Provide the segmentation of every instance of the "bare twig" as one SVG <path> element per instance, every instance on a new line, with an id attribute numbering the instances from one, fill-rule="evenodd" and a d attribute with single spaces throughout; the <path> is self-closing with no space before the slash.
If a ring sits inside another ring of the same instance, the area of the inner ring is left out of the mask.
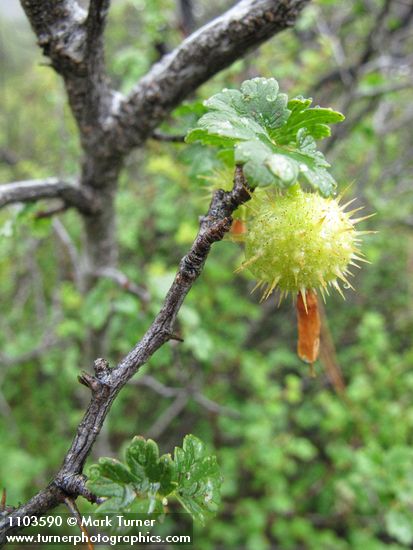
<path id="1" fill-rule="evenodd" d="M 313 87 L 313 93 L 316 94 L 320 90 L 342 78 L 344 69 L 346 73 L 345 82 L 347 87 L 351 86 L 353 82 L 357 80 L 364 67 L 374 56 L 380 46 L 383 42 L 383 34 L 390 33 L 390 30 L 385 29 L 384 24 L 390 9 L 393 0 L 385 0 L 381 8 L 378 12 L 372 25 L 370 33 L 367 34 L 367 40 L 361 53 L 358 57 L 357 61 L 346 67 L 340 66 L 334 69 L 320 79 Z"/>
<path id="2" fill-rule="evenodd" d="M 91 0 L 88 13 L 80 8 L 76 0 L 20 0 L 45 55 L 50 58 L 52 66 L 63 78 L 71 109 L 78 126 L 83 155 L 80 185 L 73 199 L 73 188 L 57 191 L 55 187 L 40 198 L 59 197 L 82 213 L 85 229 L 84 264 L 90 277 L 87 287 L 92 289 L 98 270 L 117 267 L 117 246 L 115 232 L 115 199 L 119 174 L 126 154 L 149 138 L 171 110 L 209 78 L 278 32 L 293 25 L 300 11 L 309 0 L 242 0 L 224 14 L 187 38 L 179 47 L 153 67 L 126 98 L 110 88 L 104 65 L 103 34 L 109 0 Z M 187 294 L 200 274 L 213 243 L 222 239 L 230 227 L 232 211 L 250 198 L 241 169 L 237 168 L 232 192 L 216 191 L 207 214 L 201 221 L 199 232 L 189 252 L 182 260 L 177 274 L 160 312 L 144 336 L 131 352 L 112 371 L 104 360 L 95 360 L 94 375 L 84 373 L 79 377 L 81 382 L 91 390 L 92 398 L 61 468 L 50 485 L 12 513 L 17 517 L 39 515 L 63 502 L 68 495 L 74 497 L 81 494 L 92 500 L 79 481 L 86 460 L 115 398 L 121 389 L 158 348 L 170 339 L 177 338 L 174 334 L 175 319 Z M 27 188 L 18 200 L 38 200 L 40 187 L 36 186 L 28 197 Z M 92 334 L 90 340 L 98 343 L 90 348 L 96 352 L 103 338 Z M 94 197 L 84 210 L 79 194 Z M 5 537 L 5 521 L 3 517 L 0 521 L 0 540 Z M 94 205 L 97 189 L 99 198 L 98 209 L 88 212 L 90 204 Z"/>
<path id="3" fill-rule="evenodd" d="M 185 408 L 188 403 L 189 399 L 189 395 L 185 391 L 181 391 L 175 398 L 173 402 L 169 405 L 157 419 L 153 425 L 148 429 L 146 436 L 150 437 L 155 439 L 160 437 L 175 419 Z"/>
<path id="4" fill-rule="evenodd" d="M 183 388 L 170 387 L 165 385 L 152 376 L 148 375 L 143 375 L 138 378 L 134 378 L 131 382 L 135 385 L 143 386 L 147 387 L 151 389 L 158 394 L 166 398 L 175 397 L 182 392 Z"/>
<path id="5" fill-rule="evenodd" d="M 275 34 L 293 25 L 299 13 L 309 0 L 242 0 L 222 15 L 190 35 L 181 45 L 155 65 L 138 83 L 127 98 L 123 99 L 115 108 L 112 141 L 114 149 L 124 154 L 144 141 L 175 106 L 213 75 L 227 67 L 234 61 L 256 47 Z"/>
<path id="6" fill-rule="evenodd" d="M 223 406 L 216 402 L 208 398 L 200 392 L 195 392 L 192 396 L 197 403 L 210 412 L 217 415 L 230 416 L 230 417 L 239 418 L 241 415 L 235 410 L 229 407 Z"/>
<path id="7" fill-rule="evenodd" d="M 208 411 L 214 414 L 236 417 L 240 416 L 238 412 L 228 407 L 223 406 L 205 396 L 201 392 L 190 387 L 185 388 L 183 387 L 173 387 L 167 386 L 159 381 L 155 378 L 149 375 L 145 375 L 132 380 L 132 383 L 150 388 L 155 392 L 160 395 L 167 398 L 179 396 L 184 392 L 187 396 L 195 401 L 199 405 Z"/>
<path id="8" fill-rule="evenodd" d="M 188 254 L 182 258 L 179 269 L 166 297 L 162 308 L 150 327 L 143 337 L 115 368 L 111 369 L 105 360 L 97 359 L 94 364 L 94 375 L 83 373 L 78 380 L 90 389 L 92 394 L 90 403 L 84 416 L 78 427 L 77 432 L 60 470 L 48 487 L 11 513 L 13 517 L 40 515 L 61 503 L 69 495 L 74 497 L 80 494 L 85 495 L 85 489 L 78 479 L 83 479 L 82 472 L 85 462 L 100 431 L 113 402 L 120 391 L 138 370 L 157 350 L 171 338 L 176 318 L 186 296 L 202 270 L 213 243 L 221 240 L 231 227 L 233 211 L 240 205 L 248 201 L 251 195 L 241 168 L 237 167 L 234 178 L 234 185 L 232 191 L 216 190 L 207 213 L 201 220 L 198 234 Z M 14 530 L 3 517 L 0 521 L 0 545 L 6 535 Z M 88 497 L 93 501 L 93 494 Z"/>
<path id="9" fill-rule="evenodd" d="M 351 85 L 352 77 L 345 65 L 345 55 L 343 46 L 340 39 L 340 36 L 332 31 L 329 26 L 323 15 L 322 10 L 318 10 L 317 17 L 317 25 L 319 30 L 322 35 L 326 35 L 330 41 L 332 52 L 336 62 L 338 72 L 345 87 Z"/>
<path id="10" fill-rule="evenodd" d="M 151 138 L 158 141 L 165 142 L 184 143 L 185 141 L 185 136 L 183 135 L 178 135 L 166 134 L 156 130 L 152 133 Z"/>
<path id="11" fill-rule="evenodd" d="M 136 284 L 132 281 L 121 271 L 115 268 L 111 267 L 103 267 L 98 270 L 94 273 L 98 277 L 102 277 L 110 279 L 122 288 L 128 292 L 136 296 L 144 303 L 148 303 L 150 296 L 149 292 L 144 288 Z"/>
<path id="12" fill-rule="evenodd" d="M 77 288 L 80 288 L 82 275 L 80 265 L 80 261 L 78 251 L 75 245 L 65 227 L 63 223 L 57 218 L 55 218 L 52 223 L 52 227 L 55 234 L 57 238 L 66 250 L 72 267 L 74 280 Z"/>
<path id="13" fill-rule="evenodd" d="M 309 0 L 242 0 L 223 15 L 190 36 L 179 47 L 156 64 L 138 84 L 127 98 L 111 89 L 104 62 L 103 34 L 109 0 L 92 0 L 88 13 L 79 7 L 75 0 L 22 0 L 22 4 L 46 56 L 50 58 L 53 67 L 63 77 L 71 110 L 78 126 L 83 154 L 80 187 L 93 193 L 99 189 L 100 208 L 95 214 L 84 217 L 85 237 L 83 259 L 90 277 L 88 288 L 94 285 L 93 273 L 103 267 L 117 267 L 116 212 L 114 203 L 119 175 L 126 156 L 134 146 L 143 144 L 164 119 L 172 108 L 213 75 L 278 32 L 293 25 L 299 12 Z"/>
<path id="14" fill-rule="evenodd" d="M 90 537 L 88 532 L 83 524 L 82 517 L 77 507 L 75 500 L 70 497 L 66 497 L 64 501 L 71 514 L 76 518 L 79 529 L 85 534 L 87 541 L 87 545 L 89 550 L 94 550 L 94 547 L 90 540 Z"/>
<path id="15" fill-rule="evenodd" d="M 0 208 L 12 203 L 21 202 L 34 202 L 43 199 L 62 199 L 67 206 L 74 207 L 86 215 L 90 214 L 98 210 L 98 199 L 89 191 L 70 183 L 54 178 L 49 178 L 42 180 L 35 180 L 21 181 L 10 183 L 0 185 Z"/>
<path id="16" fill-rule="evenodd" d="M 63 203 L 47 209 L 37 211 L 34 215 L 35 219 L 41 219 L 50 218 L 66 211 L 68 207 L 67 206 L 67 205 Z"/>

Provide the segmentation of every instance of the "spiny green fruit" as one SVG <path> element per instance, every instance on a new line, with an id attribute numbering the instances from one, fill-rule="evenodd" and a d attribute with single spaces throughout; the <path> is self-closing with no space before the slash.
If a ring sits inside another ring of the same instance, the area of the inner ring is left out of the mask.
<path id="1" fill-rule="evenodd" d="M 355 230 L 355 224 L 365 218 L 352 219 L 351 215 L 359 209 L 349 212 L 343 211 L 348 204 L 341 206 L 338 200 L 323 197 L 318 194 L 305 192 L 297 185 L 284 194 L 277 193 L 271 194 L 265 190 L 254 194 L 249 204 L 249 215 L 247 219 L 247 232 L 245 238 L 245 260 L 238 270 L 247 268 L 258 281 L 256 288 L 264 287 L 263 299 L 268 298 L 277 287 L 281 292 L 280 299 L 290 292 L 295 294 L 299 292 L 305 297 L 306 290 L 320 290 L 324 298 L 324 292 L 328 293 L 328 286 L 334 287 L 342 294 L 338 279 L 344 282 L 347 287 L 351 287 L 347 277 L 350 265 L 357 266 L 355 260 L 364 261 L 358 248 L 360 231 Z"/>

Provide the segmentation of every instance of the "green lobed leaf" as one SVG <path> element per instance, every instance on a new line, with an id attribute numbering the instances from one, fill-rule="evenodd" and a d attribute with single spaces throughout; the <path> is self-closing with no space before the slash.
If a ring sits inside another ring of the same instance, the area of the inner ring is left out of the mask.
<path id="1" fill-rule="evenodd" d="M 305 128 L 308 135 L 315 139 L 323 139 L 331 135 L 329 124 L 338 123 L 344 120 L 344 115 L 329 108 L 314 107 L 310 108 L 313 99 L 299 97 L 291 99 L 288 103 L 288 108 L 290 111 L 290 116 L 283 126 L 271 134 L 272 139 L 279 144 L 289 144 L 295 142 L 297 134 L 300 130 Z"/>
<path id="2" fill-rule="evenodd" d="M 139 511 L 146 513 L 162 512 L 164 507 L 164 497 L 171 495 L 176 497 L 185 509 L 197 520 L 204 523 L 207 515 L 215 512 L 220 500 L 221 477 L 215 457 L 206 455 L 203 443 L 193 435 L 185 436 L 182 448 L 175 447 L 174 461 L 169 453 L 160 456 L 157 444 L 151 440 L 146 440 L 142 437 L 135 437 L 127 448 L 125 455 L 125 464 L 112 458 L 101 458 L 98 463 L 90 467 L 89 472 L 88 488 L 94 493 L 106 500 L 98 507 L 97 512 L 116 512 Z"/>
<path id="3" fill-rule="evenodd" d="M 159 484 L 158 491 L 161 495 L 166 495 L 172 492 L 176 486 L 175 477 L 175 467 L 169 454 L 159 457 L 159 452 L 157 444 L 151 440 L 145 440 L 143 437 L 137 436 L 132 441 L 126 451 L 126 462 L 130 469 L 140 481 L 141 485 L 141 489 L 149 490 L 150 486 L 155 483 Z"/>
<path id="4" fill-rule="evenodd" d="M 178 477 L 178 487 L 176 493 L 178 499 L 186 510 L 197 520 L 203 524 L 208 516 L 216 512 L 220 501 L 220 489 L 222 480 L 216 457 L 212 456 L 205 456 L 204 445 L 199 439 L 192 435 L 187 435 L 184 439 L 183 448 L 175 448 L 175 462 L 177 467 Z"/>
<path id="5" fill-rule="evenodd" d="M 121 463 L 112 459 L 102 458 L 97 465 L 93 465 L 89 470 L 88 488 L 97 496 L 106 498 L 105 502 L 98 507 L 98 512 L 115 512 L 128 507 L 136 497 L 136 493 L 134 489 L 134 482 L 133 477 L 126 467 Z"/>
<path id="6" fill-rule="evenodd" d="M 111 458 L 102 458 L 99 460 L 99 464 L 101 475 L 105 478 L 110 479 L 118 483 L 131 483 L 137 480 L 135 477 L 127 467 L 119 461 L 115 459 Z"/>
<path id="7" fill-rule="evenodd" d="M 199 119 L 198 126 L 188 133 L 187 142 L 199 142 L 224 148 L 232 147 L 234 151 L 234 162 L 244 165 L 244 171 L 251 186 L 265 186 L 273 184 L 282 189 L 304 180 L 323 195 L 328 196 L 333 193 L 336 186 L 335 180 L 328 171 L 329 165 L 321 152 L 317 150 L 315 140 L 330 136 L 329 124 L 341 122 L 345 117 L 334 110 L 311 106 L 312 100 L 299 97 L 289 100 L 286 95 L 279 92 L 279 86 L 275 79 L 256 78 L 244 82 L 239 90 L 225 90 L 211 97 L 204 105 L 210 110 Z"/>

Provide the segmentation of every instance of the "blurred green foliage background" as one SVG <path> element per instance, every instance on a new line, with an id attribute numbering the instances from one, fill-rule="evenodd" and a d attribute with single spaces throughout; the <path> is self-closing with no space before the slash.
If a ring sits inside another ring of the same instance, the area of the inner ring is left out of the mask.
<path id="1" fill-rule="evenodd" d="M 118 455 L 135 433 L 155 438 L 162 452 L 169 452 L 188 432 L 197 435 L 216 454 L 224 476 L 222 504 L 218 516 L 197 532 L 197 549 L 359 549 L 370 550 L 411 548 L 413 544 L 413 335 L 412 91 L 412 11 L 409 2 L 316 0 L 307 7 L 295 28 L 278 36 L 204 85 L 193 98 L 175 111 L 162 131 L 181 134 L 195 123 L 202 99 L 253 76 L 276 77 L 283 92 L 313 97 L 315 103 L 343 111 L 348 120 L 336 129 L 324 149 L 341 191 L 377 215 L 362 226 L 379 232 L 364 239 L 363 251 L 371 263 L 354 275 L 355 291 L 346 291 L 346 301 L 332 295 L 327 303 L 322 357 L 314 380 L 295 355 L 296 321 L 291 301 L 276 307 L 273 300 L 260 305 L 249 276 L 233 274 L 242 259 L 242 247 L 228 239 L 214 247 L 203 273 L 179 314 L 178 329 L 185 341 L 164 346 L 117 399 L 92 457 Z M 17 505 L 46 484 L 62 460 L 87 402 L 87 390 L 77 383 L 77 374 L 84 368 L 84 342 L 86 330 L 105 328 L 109 361 L 113 364 L 136 343 L 156 314 L 180 260 L 197 232 L 198 218 L 206 209 L 212 181 L 219 181 L 214 153 L 196 145 L 151 142 L 130 156 L 117 199 L 121 270 L 150 293 L 146 304 L 105 278 L 85 297 L 76 287 L 76 251 L 82 244 L 81 220 L 70 210 L 52 219 L 35 219 L 34 213 L 45 205 L 7 207 L 0 212 L 0 486 L 6 487 L 8 504 Z M 0 62 L 1 82 L 0 181 L 76 175 L 81 153 L 60 79 L 44 63 L 26 22 L 1 21 Z M 107 34 L 107 62 L 114 84 L 125 93 L 164 52 L 183 39 L 183 22 L 174 0 L 119 0 L 112 3 Z M 193 1 L 196 26 L 221 12 L 229 2 Z M 331 373 L 342 372 L 345 388 L 331 382 Z"/>

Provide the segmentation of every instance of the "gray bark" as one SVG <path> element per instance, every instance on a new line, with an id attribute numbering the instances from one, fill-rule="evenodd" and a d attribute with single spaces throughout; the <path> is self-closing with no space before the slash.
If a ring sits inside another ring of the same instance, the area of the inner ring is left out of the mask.
<path id="1" fill-rule="evenodd" d="M 99 210 L 99 200 L 96 194 L 89 190 L 67 182 L 62 181 L 56 178 L 48 178 L 43 180 L 32 180 L 15 182 L 7 184 L 0 185 L 0 207 L 17 202 L 35 202 L 42 199 L 61 199 L 67 207 L 74 207 L 86 216 L 90 215 Z"/>
<path id="2" fill-rule="evenodd" d="M 115 110 L 113 128 L 116 149 L 126 154 L 132 148 L 142 143 L 164 119 L 170 111 L 199 86 L 211 77 L 277 33 L 293 25 L 300 11 L 309 0 L 290 0 L 286 1 L 264 0 L 242 0 L 224 14 L 198 30 L 190 36 L 175 50 L 166 56 L 149 71 L 134 88 L 127 98 L 123 99 Z"/>
<path id="3" fill-rule="evenodd" d="M 201 220 L 198 234 L 188 254 L 181 259 L 180 266 L 159 313 L 143 337 L 115 368 L 111 369 L 105 360 L 97 359 L 94 363 L 94 376 L 84 373 L 79 377 L 79 381 L 90 389 L 92 396 L 86 412 L 78 427 L 77 432 L 60 470 L 47 488 L 40 492 L 27 503 L 0 519 L 0 545 L 4 543 L 6 535 L 18 530 L 10 526 L 10 518 L 40 515 L 62 503 L 68 497 L 81 495 L 95 503 L 97 499 L 85 488 L 85 478 L 82 474 L 83 466 L 100 431 L 113 402 L 120 391 L 146 361 L 166 342 L 176 338 L 173 332 L 175 320 L 185 298 L 195 281 L 200 275 L 213 243 L 220 241 L 231 227 L 233 211 L 241 204 L 249 200 L 251 195 L 241 169 L 237 168 L 232 191 L 226 192 L 219 190 L 215 192 L 207 214 Z"/>
<path id="4" fill-rule="evenodd" d="M 90 289 L 101 272 L 115 272 L 117 259 L 116 227 L 114 203 L 119 175 L 126 155 L 135 147 L 143 144 L 172 109 L 212 76 L 275 34 L 293 25 L 300 11 L 309 0 L 241 0 L 231 9 L 187 38 L 179 47 L 156 64 L 126 98 L 112 90 L 105 72 L 103 34 L 110 0 L 91 0 L 88 14 L 73 0 L 20 0 L 38 39 L 38 43 L 64 81 L 70 106 L 78 127 L 83 156 L 80 178 L 81 193 L 99 198 L 99 208 L 83 216 L 85 232 L 84 267 L 85 287 Z M 15 516 L 40 515 L 70 496 L 82 495 L 92 501 L 96 500 L 85 488 L 82 470 L 110 407 L 120 390 L 157 349 L 172 338 L 175 319 L 185 297 L 201 272 L 212 243 L 220 240 L 230 227 L 232 211 L 251 196 L 246 191 L 242 173 L 238 168 L 233 192 L 218 191 L 214 196 L 208 214 L 201 222 L 199 233 L 188 255 L 183 258 L 177 275 L 160 312 L 146 334 L 128 355 L 111 371 L 103 360 L 95 361 L 95 376 L 84 374 L 79 379 L 92 391 L 92 398 L 60 471 L 50 485 L 27 503 L 11 513 Z M 102 334 L 90 334 L 90 353 L 96 357 L 102 347 Z M 0 523 L 0 531 L 7 525 L 4 518 Z"/>

